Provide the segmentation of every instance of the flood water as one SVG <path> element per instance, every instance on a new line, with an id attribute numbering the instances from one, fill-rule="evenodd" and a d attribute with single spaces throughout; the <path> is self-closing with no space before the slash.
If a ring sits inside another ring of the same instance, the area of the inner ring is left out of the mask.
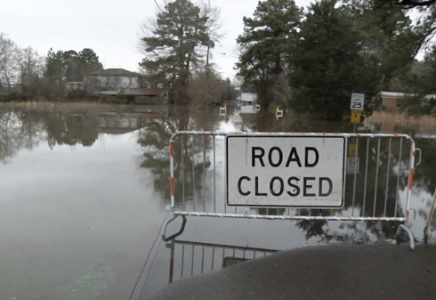
<path id="1" fill-rule="evenodd" d="M 168 214 L 167 207 L 170 203 L 168 143 L 171 134 L 177 130 L 288 132 L 351 132 L 355 129 L 351 123 L 317 121 L 308 117 L 285 113 L 285 118 L 277 120 L 274 113 L 241 114 L 237 106 L 229 106 L 225 116 L 221 116 L 219 108 L 208 108 L 200 111 L 179 107 L 155 106 L 114 106 L 99 104 L 40 104 L 1 104 L 0 109 L 0 269 L 0 299 L 146 299 L 168 283 L 170 252 L 160 238 L 161 227 Z M 369 226 L 359 223 L 333 222 L 327 223 L 252 220 L 191 218 L 175 252 L 176 262 L 174 280 L 212 270 L 239 261 L 234 254 L 240 252 L 241 260 L 266 255 L 274 251 L 334 242 L 394 243 L 392 224 L 375 223 Z M 411 206 L 417 212 L 410 225 L 416 238 L 421 241 L 436 181 L 436 161 L 433 154 L 436 149 L 436 140 L 430 135 L 420 134 L 419 129 L 397 126 L 386 128 L 384 124 L 373 124 L 366 122 L 356 129 L 361 132 L 403 132 L 413 135 L 417 146 L 422 149 L 421 164 L 416 167 Z M 192 184 L 192 191 L 186 191 L 188 204 L 189 193 L 196 205 L 206 205 L 206 200 L 195 200 L 206 186 Z M 203 177 L 206 167 L 194 167 L 193 181 Z M 405 191 L 407 184 L 400 181 L 399 194 Z M 215 166 L 223 166 L 223 159 L 218 157 Z M 244 252 L 245 247 L 254 248 L 251 252 Z M 179 219 L 171 230 L 177 230 Z M 204 248 L 205 243 L 216 246 Z"/>

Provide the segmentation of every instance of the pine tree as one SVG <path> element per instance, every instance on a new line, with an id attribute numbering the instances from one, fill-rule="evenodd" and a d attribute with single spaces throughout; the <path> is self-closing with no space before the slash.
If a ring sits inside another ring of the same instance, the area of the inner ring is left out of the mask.
<path id="1" fill-rule="evenodd" d="M 208 17 L 201 14 L 200 8 L 188 0 L 176 0 L 167 4 L 164 9 L 157 14 L 156 22 L 141 40 L 142 46 L 145 56 L 143 60 L 140 64 L 144 69 L 146 73 L 154 82 L 170 84 L 172 88 L 172 97 L 175 102 L 184 102 L 187 98 L 186 90 L 192 67 L 199 63 L 201 56 L 200 48 L 213 46 L 209 33 L 207 25 Z"/>
<path id="2" fill-rule="evenodd" d="M 272 100 L 274 80 L 287 69 L 287 57 L 296 41 L 297 32 L 299 27 L 302 12 L 293 0 L 267 0 L 259 2 L 252 18 L 243 17 L 244 27 L 244 32 L 238 36 L 237 41 L 241 48 L 241 53 L 236 67 L 238 70 L 238 75 L 242 77 L 245 83 L 250 83 L 254 85 L 259 96 L 259 100 L 266 106 Z"/>
<path id="3" fill-rule="evenodd" d="M 352 20 L 348 12 L 341 8 L 336 8 L 337 0 L 323 0 L 311 5 L 301 28 L 300 37 L 292 57 L 294 68 L 290 75 L 290 85 L 295 89 L 291 102 L 292 107 L 298 111 L 308 112 L 326 119 L 337 120 L 349 111 L 350 96 L 352 92 L 362 92 L 366 94 L 366 99 L 371 99 L 375 95 L 377 84 L 377 77 L 372 67 L 373 63 L 365 61 L 359 33 L 354 28 Z"/>

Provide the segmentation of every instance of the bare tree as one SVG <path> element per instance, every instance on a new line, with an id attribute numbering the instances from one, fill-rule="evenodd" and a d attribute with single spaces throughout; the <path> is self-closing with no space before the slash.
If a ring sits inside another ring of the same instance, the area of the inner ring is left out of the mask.
<path id="1" fill-rule="evenodd" d="M 17 71 L 16 59 L 17 53 L 17 47 L 15 43 L 10 39 L 6 38 L 2 32 L 0 35 L 0 81 L 2 86 L 6 86 L 10 91 L 12 88 L 12 86 L 16 79 Z"/>
<path id="2" fill-rule="evenodd" d="M 43 73 L 44 63 L 44 59 L 38 52 L 29 47 L 17 50 L 16 63 L 18 71 L 18 75 L 17 82 L 21 85 L 21 89 L 24 94 L 32 97 L 37 94 L 38 86 L 38 82 L 41 77 Z"/>

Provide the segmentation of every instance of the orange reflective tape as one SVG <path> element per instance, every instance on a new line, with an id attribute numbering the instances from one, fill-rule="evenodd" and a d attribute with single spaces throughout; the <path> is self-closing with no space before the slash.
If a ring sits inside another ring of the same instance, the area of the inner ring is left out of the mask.
<path id="1" fill-rule="evenodd" d="M 410 211 L 408 209 L 406 214 L 408 218 L 410 214 Z"/>
<path id="2" fill-rule="evenodd" d="M 399 134 L 394 133 L 393 135 L 397 138 L 401 137 L 398 135 Z"/>
<path id="3" fill-rule="evenodd" d="M 174 196 L 174 179 L 172 176 L 170 181 L 171 189 L 171 195 Z"/>
<path id="4" fill-rule="evenodd" d="M 356 136 L 360 138 L 363 137 L 358 133 L 356 133 Z"/>
<path id="5" fill-rule="evenodd" d="M 170 143 L 170 156 L 173 157 L 174 151 L 174 149 L 172 148 L 174 148 L 172 140 Z"/>
<path id="6" fill-rule="evenodd" d="M 413 151 L 412 154 L 413 157 L 415 157 L 415 151 Z"/>
<path id="7" fill-rule="evenodd" d="M 411 191 L 413 187 L 414 173 L 414 169 L 411 169 L 410 172 L 409 188 Z"/>

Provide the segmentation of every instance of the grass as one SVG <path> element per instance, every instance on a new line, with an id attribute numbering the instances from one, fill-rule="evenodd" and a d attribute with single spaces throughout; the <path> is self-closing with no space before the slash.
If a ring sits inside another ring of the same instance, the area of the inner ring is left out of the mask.
<path id="1" fill-rule="evenodd" d="M 385 112 L 381 111 L 379 112 L 375 112 L 370 116 L 365 119 L 368 121 L 377 124 L 381 124 L 382 128 L 382 131 L 394 131 L 400 128 L 411 130 L 415 132 L 430 133 L 436 133 L 436 117 L 431 116 L 427 115 L 418 117 L 410 116 L 403 112 L 401 113 Z"/>

